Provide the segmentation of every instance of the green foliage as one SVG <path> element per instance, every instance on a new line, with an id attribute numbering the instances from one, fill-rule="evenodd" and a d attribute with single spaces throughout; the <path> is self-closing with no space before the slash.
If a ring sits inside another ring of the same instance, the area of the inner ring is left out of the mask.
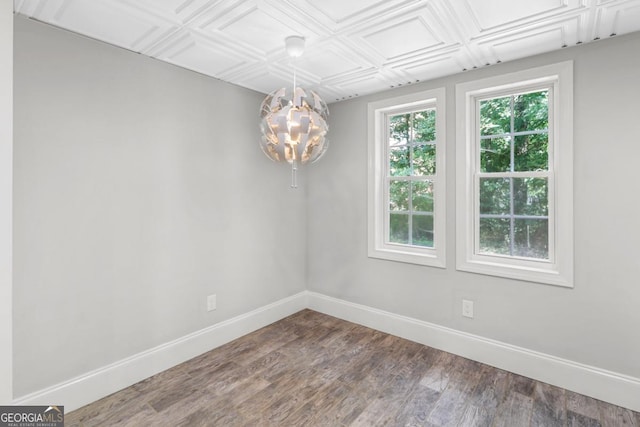
<path id="1" fill-rule="evenodd" d="M 538 216 L 548 216 L 548 183 L 546 178 L 482 178 L 480 181 L 480 214 L 503 215 L 509 215 L 511 212 L 511 204 L 513 200 L 513 214 L 517 215 Z"/>
<path id="2" fill-rule="evenodd" d="M 390 208 L 391 211 L 401 211 L 405 212 L 409 210 L 409 205 L 410 181 L 391 180 L 389 184 L 389 188 Z"/>
<path id="3" fill-rule="evenodd" d="M 480 252 L 506 255 L 548 259 L 548 206 L 548 183 L 546 178 L 507 178 L 480 178 Z M 484 100 L 480 102 L 480 132 L 481 138 L 480 171 L 485 173 L 548 171 L 548 90 Z M 486 217 L 489 215 L 499 215 L 507 218 Z M 541 218 L 518 218 L 518 216 L 528 216 Z"/>
<path id="4" fill-rule="evenodd" d="M 548 170 L 548 91 L 542 91 L 485 100 L 480 102 L 480 117 L 481 153 L 480 159 L 482 172 L 529 171 Z M 513 150 L 514 160 L 513 165 L 510 158 Z M 516 135 L 520 132 L 527 132 L 527 135 Z"/>
<path id="5" fill-rule="evenodd" d="M 433 247 L 433 240 L 434 236 L 433 229 L 433 215 L 410 215 L 407 213 L 391 213 L 390 218 L 390 242 L 395 243 L 426 247 Z"/>
<path id="6" fill-rule="evenodd" d="M 506 172 L 510 170 L 511 164 L 511 148 L 510 137 L 495 137 L 493 138 L 485 139 L 481 140 L 481 155 L 480 159 L 482 172 Z"/>
<path id="7" fill-rule="evenodd" d="M 404 214 L 390 213 L 390 242 L 394 243 L 405 244 L 409 244 L 409 215 Z"/>
<path id="8" fill-rule="evenodd" d="M 436 151 L 435 144 L 435 125 L 436 115 L 434 109 L 392 116 L 389 118 L 390 170 L 390 176 L 422 176 L 435 174 Z"/>
<path id="9" fill-rule="evenodd" d="M 541 131 L 548 129 L 548 90 L 534 92 L 514 95 L 505 97 L 489 99 L 481 101 L 480 106 L 480 136 L 502 135 L 514 132 Z M 513 129 L 511 124 L 513 118 Z"/>
<path id="10" fill-rule="evenodd" d="M 411 177 L 433 176 L 436 172 L 436 164 L 435 125 L 436 115 L 435 108 L 403 114 L 396 115 L 389 117 L 389 171 L 391 177 L 405 177 L 405 180 L 393 179 L 389 182 L 390 222 L 390 242 L 418 246 L 433 247 L 433 184 L 430 180 L 411 179 Z"/>

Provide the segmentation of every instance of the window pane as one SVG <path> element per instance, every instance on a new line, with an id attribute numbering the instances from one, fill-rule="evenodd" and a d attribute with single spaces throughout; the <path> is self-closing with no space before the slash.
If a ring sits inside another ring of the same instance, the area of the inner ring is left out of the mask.
<path id="1" fill-rule="evenodd" d="M 409 190 L 410 182 L 406 181 L 391 181 L 389 187 L 389 198 L 390 204 L 389 208 L 393 211 L 408 211 L 409 207 L 408 200 L 409 194 Z"/>
<path id="2" fill-rule="evenodd" d="M 414 142 L 434 142 L 436 138 L 435 126 L 436 116 L 435 108 L 429 110 L 414 112 L 413 118 Z"/>
<path id="3" fill-rule="evenodd" d="M 434 207 L 433 194 L 433 181 L 425 181 L 421 182 L 412 182 L 413 187 L 412 198 L 413 211 L 422 212 L 433 212 Z"/>
<path id="4" fill-rule="evenodd" d="M 548 135 L 544 133 L 542 134 L 537 134 L 516 136 L 514 146 L 514 171 L 535 171 L 548 170 Z"/>
<path id="5" fill-rule="evenodd" d="M 427 145 L 421 145 L 413 147 L 413 175 L 416 176 L 435 175 L 436 171 L 436 146 L 432 143 Z"/>
<path id="6" fill-rule="evenodd" d="M 433 238 L 434 234 L 433 227 L 434 227 L 432 215 L 413 215 L 412 220 L 412 244 L 416 246 L 433 247 Z"/>
<path id="7" fill-rule="evenodd" d="M 549 235 L 548 226 L 548 220 L 544 219 L 515 219 L 514 249 L 514 256 L 542 259 L 549 259 L 548 246 Z"/>
<path id="8" fill-rule="evenodd" d="M 389 117 L 389 142 L 391 146 L 404 144 L 408 144 L 410 141 L 409 127 L 410 119 L 410 114 L 403 114 Z"/>
<path id="9" fill-rule="evenodd" d="M 517 95 L 514 96 L 514 132 L 541 130 L 548 129 L 548 91 L 543 91 Z"/>
<path id="10" fill-rule="evenodd" d="M 480 181 L 480 214 L 510 214 L 510 178 L 482 178 Z"/>
<path id="11" fill-rule="evenodd" d="M 393 213 L 395 214 L 390 214 L 390 232 L 389 241 L 392 243 L 409 244 L 409 215 L 405 214 L 397 214 Z"/>
<path id="12" fill-rule="evenodd" d="M 390 169 L 389 171 L 391 176 L 408 176 L 411 174 L 410 161 L 410 151 L 408 146 L 401 146 L 397 147 L 391 147 L 389 157 L 390 165 Z"/>
<path id="13" fill-rule="evenodd" d="M 484 136 L 489 135 L 498 135 L 510 133 L 511 129 L 511 120 L 510 97 L 505 97 L 480 101 L 480 135 Z"/>
<path id="14" fill-rule="evenodd" d="M 488 254 L 510 255 L 510 219 L 484 218 L 480 218 L 479 237 L 479 253 Z"/>
<path id="15" fill-rule="evenodd" d="M 546 178 L 513 178 L 514 190 L 514 215 L 548 216 L 548 183 Z"/>
<path id="16" fill-rule="evenodd" d="M 495 138 L 485 139 L 481 141 L 481 151 L 480 156 L 481 168 L 481 172 L 506 172 L 511 170 L 511 147 L 510 143 L 511 139 L 508 137 L 504 138 L 499 137 Z"/>

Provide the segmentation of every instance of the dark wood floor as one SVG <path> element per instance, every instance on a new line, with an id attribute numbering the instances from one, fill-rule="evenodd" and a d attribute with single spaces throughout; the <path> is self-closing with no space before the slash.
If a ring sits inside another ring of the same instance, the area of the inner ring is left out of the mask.
<path id="1" fill-rule="evenodd" d="M 309 310 L 305 310 L 68 414 L 66 418 L 66 426 L 380 426 L 565 426 L 640 426 L 640 414 L 635 412 L 396 337 Z"/>

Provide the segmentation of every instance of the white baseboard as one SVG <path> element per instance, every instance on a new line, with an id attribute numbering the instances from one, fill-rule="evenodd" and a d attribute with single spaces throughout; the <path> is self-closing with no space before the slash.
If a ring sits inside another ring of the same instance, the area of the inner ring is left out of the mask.
<path id="1" fill-rule="evenodd" d="M 512 372 L 640 412 L 640 379 L 582 364 L 419 320 L 312 292 L 305 291 L 300 293 L 188 335 L 67 381 L 14 400 L 14 405 L 46 405 L 54 403 L 64 404 L 67 413 L 208 351 L 306 308 L 369 327 Z"/>
<path id="2" fill-rule="evenodd" d="M 13 405 L 46 405 L 57 403 L 65 406 L 65 411 L 69 412 L 181 363 L 233 340 L 297 312 L 307 307 L 307 292 L 302 292 L 297 294 L 190 334 L 64 382 L 14 400 Z"/>
<path id="3" fill-rule="evenodd" d="M 640 412 L 640 379 L 582 364 L 501 342 L 466 333 L 423 321 L 330 297 L 312 292 L 308 292 L 308 308 L 323 313 L 404 338 L 489 365 L 598 399 Z"/>

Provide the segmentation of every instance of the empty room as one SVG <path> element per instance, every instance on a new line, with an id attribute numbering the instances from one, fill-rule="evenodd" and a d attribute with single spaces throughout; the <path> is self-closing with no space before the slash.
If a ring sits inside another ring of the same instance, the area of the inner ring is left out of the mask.
<path id="1" fill-rule="evenodd" d="M 1 0 L 0 13 L 0 426 L 640 426 L 640 205 L 635 176 L 640 158 L 640 0 L 161 0 Z"/>

